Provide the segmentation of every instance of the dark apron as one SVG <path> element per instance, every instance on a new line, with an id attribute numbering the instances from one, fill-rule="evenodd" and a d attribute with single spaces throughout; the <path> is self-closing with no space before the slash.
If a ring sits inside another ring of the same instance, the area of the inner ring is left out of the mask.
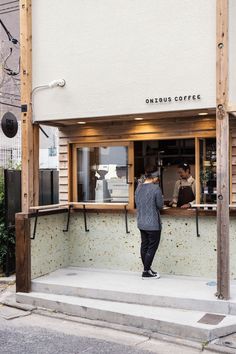
<path id="1" fill-rule="evenodd" d="M 181 207 L 182 205 L 187 204 L 195 200 L 195 197 L 191 186 L 184 186 L 180 185 L 178 197 L 177 207 Z"/>

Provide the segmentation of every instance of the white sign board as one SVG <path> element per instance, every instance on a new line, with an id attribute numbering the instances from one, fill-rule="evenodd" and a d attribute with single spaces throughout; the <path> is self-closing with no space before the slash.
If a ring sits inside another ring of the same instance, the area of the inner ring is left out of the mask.
<path id="1" fill-rule="evenodd" d="M 35 90 L 33 97 L 33 117 L 37 121 L 78 118 L 89 118 L 101 116 L 208 108 L 215 107 L 216 15 L 216 0 L 72 0 L 32 0 L 33 46 L 33 88 L 46 84 L 56 79 L 65 79 L 66 83 L 64 88 L 50 88 Z"/>

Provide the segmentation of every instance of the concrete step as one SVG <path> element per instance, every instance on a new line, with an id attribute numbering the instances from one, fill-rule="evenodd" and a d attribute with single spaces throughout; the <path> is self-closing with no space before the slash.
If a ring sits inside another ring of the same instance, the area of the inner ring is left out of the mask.
<path id="1" fill-rule="evenodd" d="M 56 311 L 94 320 L 99 320 L 122 325 L 145 329 L 154 332 L 201 341 L 208 341 L 231 333 L 236 332 L 236 316 L 222 316 L 218 324 L 214 325 L 197 322 L 207 313 L 199 311 L 182 310 L 164 307 L 151 306 L 136 304 L 129 304 L 124 302 L 99 300 L 63 295 L 58 295 L 46 293 L 30 292 L 32 293 L 17 293 L 16 298 L 17 302 L 25 303 L 35 306 L 42 307 Z M 214 320 L 216 315 L 212 315 Z"/>
<path id="2" fill-rule="evenodd" d="M 218 300 L 214 295 L 216 288 L 215 286 L 207 286 L 207 280 L 183 277 L 172 277 L 162 276 L 161 279 L 146 280 L 142 280 L 139 273 L 129 272 L 124 272 L 84 269 L 73 267 L 61 269 L 32 281 L 32 291 L 43 293 L 52 293 L 60 295 L 64 295 L 81 297 L 111 301 L 115 301 L 127 303 L 165 307 L 188 310 L 193 310 L 216 313 L 236 315 L 236 303 L 234 298 L 229 301 Z"/>

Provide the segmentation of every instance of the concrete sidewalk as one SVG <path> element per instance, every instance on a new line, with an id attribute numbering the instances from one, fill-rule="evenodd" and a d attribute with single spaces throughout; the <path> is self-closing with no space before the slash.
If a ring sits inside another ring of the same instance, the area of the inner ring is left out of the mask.
<path id="1" fill-rule="evenodd" d="M 94 269 L 88 269 L 73 267 L 67 267 L 48 274 L 32 281 L 32 292 L 27 294 L 23 293 L 17 293 L 16 298 L 19 303 L 26 304 L 37 307 L 41 307 L 91 320 L 97 320 L 118 325 L 136 328 L 141 328 L 153 336 L 157 333 L 203 342 L 208 342 L 223 336 L 236 332 L 236 288 L 234 283 L 232 287 L 232 298 L 228 301 L 219 300 L 215 297 L 216 287 L 214 280 L 189 277 L 163 276 L 159 279 L 142 280 L 139 273 Z"/>
<path id="2" fill-rule="evenodd" d="M 203 352 L 206 353 L 228 353 L 232 354 L 236 352 L 236 335 L 232 335 L 209 343 L 203 343 L 186 340 L 156 333 L 152 338 L 149 332 L 141 329 L 114 324 L 101 321 L 96 321 L 58 313 L 51 311 L 23 305 L 15 302 L 15 285 L 10 285 L 4 291 L 0 293 L 0 303 L 6 303 L 11 306 L 0 306 L 0 320 L 1 334 L 5 337 L 5 330 L 12 336 L 16 335 L 15 349 L 14 353 L 22 353 L 22 351 L 17 351 L 18 339 L 17 333 L 21 330 L 27 346 L 27 339 L 29 342 L 28 352 L 26 348 L 23 354 L 44 353 L 54 353 L 52 346 L 53 341 L 47 349 L 47 341 L 50 336 L 50 342 L 55 335 L 55 348 L 57 348 L 58 338 L 63 334 L 65 337 L 61 344 L 62 346 L 68 342 L 66 336 L 76 336 L 77 340 L 73 338 L 73 344 L 78 343 L 74 348 L 68 347 L 68 352 L 64 350 L 64 354 L 69 353 L 78 353 L 79 346 L 83 338 L 83 349 L 88 353 L 96 353 L 95 348 L 103 348 L 105 352 L 119 353 L 123 352 L 132 353 L 146 353 L 146 351 L 164 354 L 174 353 L 179 354 L 194 354 Z M 37 337 L 43 338 L 43 343 L 45 343 L 45 350 L 41 351 L 32 346 L 32 340 L 37 344 Z M 6 351 L 6 353 L 13 353 L 13 351 Z M 8 312 L 8 319 L 5 318 Z M 91 342 L 91 338 L 96 340 Z M 113 344 L 119 344 L 120 346 L 116 346 Z M 51 347 L 51 351 L 46 350 Z M 11 343 L 15 340 L 12 338 Z M 36 336 L 34 341 L 33 336 Z M 14 317 L 14 310 L 16 311 Z M 29 334 L 28 338 L 26 333 Z"/>

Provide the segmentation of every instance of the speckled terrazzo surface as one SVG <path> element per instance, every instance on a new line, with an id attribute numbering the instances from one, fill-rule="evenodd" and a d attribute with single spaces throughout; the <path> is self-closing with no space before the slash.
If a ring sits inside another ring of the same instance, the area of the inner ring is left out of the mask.
<path id="1" fill-rule="evenodd" d="M 32 241 L 32 279 L 62 267 L 73 266 L 134 271 L 142 270 L 139 253 L 140 237 L 136 224 L 136 218 L 133 214 L 128 216 L 130 233 L 126 235 L 125 228 L 124 214 L 92 213 L 87 214 L 89 232 L 84 232 L 84 224 L 82 212 L 71 215 L 69 232 L 64 234 L 63 229 L 66 223 L 66 214 L 53 215 L 39 218 L 37 229 L 36 239 Z M 216 217 L 199 217 L 200 238 L 196 237 L 196 226 L 194 217 L 189 218 L 162 216 L 163 228 L 160 245 L 153 264 L 153 268 L 167 274 L 200 276 L 207 277 L 215 277 L 216 273 Z M 236 279 L 236 221 L 232 218 L 230 223 L 231 251 L 231 277 Z"/>

